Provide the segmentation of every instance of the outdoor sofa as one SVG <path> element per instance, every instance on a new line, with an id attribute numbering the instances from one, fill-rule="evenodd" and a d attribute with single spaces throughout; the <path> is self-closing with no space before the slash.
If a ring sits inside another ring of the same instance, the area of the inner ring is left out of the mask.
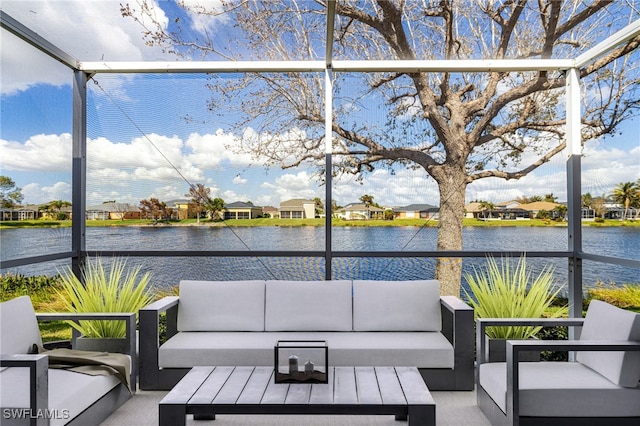
<path id="1" fill-rule="evenodd" d="M 253 280 L 249 281 L 180 281 L 178 297 L 166 297 L 143 308 L 139 313 L 140 389 L 170 389 L 193 367 L 199 365 L 224 366 L 274 366 L 274 345 L 279 340 L 326 340 L 329 347 L 329 366 L 417 366 L 430 390 L 473 390 L 474 384 L 473 309 L 456 297 L 440 295 L 440 286 L 437 280 L 407 281 L 357 281 L 346 280 L 318 281 Z M 166 342 L 160 342 L 160 316 L 166 313 Z"/>
<path id="2" fill-rule="evenodd" d="M 0 425 L 24 424 L 37 425 L 98 425 L 131 397 L 136 387 L 135 353 L 135 313 L 81 314 L 65 313 L 35 314 L 30 298 L 23 296 L 0 303 Z M 114 359 L 108 354 L 99 354 L 63 349 L 34 353 L 38 347 L 44 347 L 37 321 L 66 320 L 76 321 L 85 319 L 115 320 L 126 321 L 129 355 L 116 355 L 131 375 L 121 375 L 122 380 L 111 373 L 111 368 L 95 367 L 96 359 Z M 62 353 L 71 358 L 65 360 L 57 359 L 60 363 L 73 362 L 76 368 L 91 370 L 82 373 L 59 367 L 50 368 L 50 353 L 53 360 L 54 354 L 58 355 Z M 78 365 L 78 360 L 86 356 L 92 356 L 92 366 Z M 107 371 L 107 374 L 98 374 L 96 370 Z"/>
<path id="3" fill-rule="evenodd" d="M 585 319 L 479 319 L 477 323 L 478 371 L 477 400 L 480 408 L 493 425 L 619 425 L 640 425 L 640 314 L 618 308 L 599 300 L 591 300 Z M 581 326 L 580 340 L 507 340 L 506 362 L 488 362 L 484 355 L 486 326 L 503 325 Z M 522 362 L 523 351 L 575 351 L 575 362 Z"/>

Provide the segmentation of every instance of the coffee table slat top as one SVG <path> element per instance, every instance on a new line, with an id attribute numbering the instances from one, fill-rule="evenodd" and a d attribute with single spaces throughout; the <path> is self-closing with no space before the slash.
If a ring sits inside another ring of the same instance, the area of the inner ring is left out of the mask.
<path id="1" fill-rule="evenodd" d="M 160 402 L 160 423 L 169 425 L 189 413 L 203 414 L 203 410 L 210 410 L 212 414 L 239 413 L 264 414 L 333 414 L 394 414 L 405 417 L 409 414 L 409 424 L 435 424 L 435 402 L 416 367 L 333 367 L 328 370 L 329 384 L 281 383 L 275 385 L 273 367 L 235 367 L 221 366 L 217 367 L 199 366 L 193 368 Z"/>
<path id="2" fill-rule="evenodd" d="M 382 404 L 382 400 L 377 379 L 375 372 L 374 367 L 355 367 L 356 380 L 356 384 L 358 392 L 358 402 L 361 404 L 373 404 L 380 405 Z"/>
<path id="3" fill-rule="evenodd" d="M 253 373 L 254 367 L 236 367 L 231 375 L 225 383 L 220 391 L 213 400 L 213 405 L 226 404 L 235 404 L 238 400 L 242 392 L 246 387 L 247 382 Z"/>
<path id="4" fill-rule="evenodd" d="M 238 399 L 237 404 L 258 404 L 262 403 L 268 384 L 274 380 L 273 377 L 274 370 L 270 367 L 256 367 L 248 381 L 245 389 Z"/>
<path id="5" fill-rule="evenodd" d="M 280 384 L 275 384 L 273 379 L 268 383 L 262 399 L 260 404 L 264 405 L 277 404 L 284 404 L 288 391 L 288 386 L 284 386 Z"/>
<path id="6" fill-rule="evenodd" d="M 328 371 L 328 383 L 321 386 L 312 386 L 309 404 L 330 404 L 333 402 L 334 382 L 334 369 L 330 368 Z"/>
<path id="7" fill-rule="evenodd" d="M 394 367 L 375 367 L 378 382 L 383 405 L 406 405 L 407 402 L 397 377 L 397 375 Z"/>
<path id="8" fill-rule="evenodd" d="M 290 384 L 286 399 L 285 400 L 285 404 L 308 404 L 311 392 L 311 384 Z"/>
<path id="9" fill-rule="evenodd" d="M 207 378 L 203 380 L 202 384 L 199 389 L 195 392 L 189 402 L 191 404 L 210 404 L 212 401 L 218 394 L 234 370 L 234 367 L 217 367 L 212 370 Z"/>
<path id="10" fill-rule="evenodd" d="M 187 376 L 184 377 L 188 380 L 182 380 L 163 398 L 162 403 L 167 404 L 184 404 L 190 401 L 194 395 L 215 368 L 216 367 L 199 367 L 196 369 L 192 369 Z"/>
<path id="11" fill-rule="evenodd" d="M 334 385 L 333 404 L 350 404 L 354 405 L 358 403 L 357 387 L 354 379 L 355 375 L 354 368 L 350 367 L 334 367 Z"/>
<path id="12" fill-rule="evenodd" d="M 426 385 L 421 379 L 420 373 L 415 368 L 405 367 L 396 367 L 395 369 L 408 404 L 424 404 L 426 401 L 432 404 L 436 404 Z"/>

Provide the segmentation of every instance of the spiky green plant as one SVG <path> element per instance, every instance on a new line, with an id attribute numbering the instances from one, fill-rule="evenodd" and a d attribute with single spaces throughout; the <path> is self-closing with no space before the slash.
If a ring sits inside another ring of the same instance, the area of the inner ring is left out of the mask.
<path id="1" fill-rule="evenodd" d="M 76 313 L 105 312 L 136 312 L 152 301 L 152 296 L 149 287 L 151 277 L 149 271 L 140 276 L 141 266 L 126 269 L 126 259 L 120 258 L 114 258 L 108 272 L 100 258 L 96 257 L 87 261 L 82 269 L 82 281 L 74 275 L 70 267 L 59 272 L 62 280 L 61 290 L 56 290 L 67 311 Z M 124 321 L 116 321 L 82 320 L 77 324 L 72 322 L 68 323 L 86 337 L 103 338 L 122 338 L 126 336 L 126 326 Z"/>
<path id="2" fill-rule="evenodd" d="M 481 269 L 473 268 L 473 273 L 464 273 L 471 292 L 470 295 L 465 288 L 465 294 L 470 304 L 475 309 L 475 316 L 481 318 L 540 318 L 548 309 L 560 291 L 559 287 L 554 290 L 553 266 L 545 266 L 539 274 L 533 279 L 531 270 L 527 267 L 526 256 L 521 256 L 514 268 L 509 257 L 501 258 L 500 264 L 492 257 L 488 257 L 486 267 Z M 532 326 L 507 326 L 503 327 L 487 327 L 486 334 L 492 338 L 515 339 L 524 339 L 529 338 L 536 334 L 541 328 Z M 548 315 L 548 317 L 557 317 L 565 315 L 568 310 L 566 306 Z"/>

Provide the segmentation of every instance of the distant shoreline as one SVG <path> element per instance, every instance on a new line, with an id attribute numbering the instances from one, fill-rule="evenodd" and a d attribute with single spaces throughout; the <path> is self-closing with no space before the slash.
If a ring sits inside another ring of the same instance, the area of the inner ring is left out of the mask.
<path id="1" fill-rule="evenodd" d="M 86 222 L 86 227 L 116 227 L 127 226 L 150 227 L 190 226 L 213 227 L 270 227 L 292 227 L 325 226 L 325 219 L 292 219 L 261 218 L 257 219 L 238 219 L 219 221 L 202 220 L 198 223 L 195 219 L 189 219 L 177 221 L 160 222 L 155 224 L 148 220 L 90 220 Z M 331 225 L 335 227 L 389 227 L 393 226 L 416 227 L 438 227 L 438 221 L 430 219 L 359 220 L 352 220 L 334 219 Z M 463 226 L 468 227 L 566 227 L 568 222 L 558 222 L 551 220 L 534 219 L 520 220 L 495 220 L 463 219 Z M 0 221 L 0 229 L 25 228 L 59 228 L 71 226 L 71 220 L 25 220 L 23 221 Z M 640 220 L 605 220 L 604 222 L 582 221 L 582 227 L 640 227 Z"/>

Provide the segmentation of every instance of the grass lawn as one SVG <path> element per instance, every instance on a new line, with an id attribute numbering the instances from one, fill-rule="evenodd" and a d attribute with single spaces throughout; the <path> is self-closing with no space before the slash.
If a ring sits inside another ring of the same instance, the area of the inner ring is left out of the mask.
<path id="1" fill-rule="evenodd" d="M 152 221 L 145 219 L 111 220 L 91 220 L 85 222 L 87 227 L 149 226 L 222 226 L 243 227 L 266 226 L 292 227 L 313 226 L 325 226 L 325 218 L 302 219 L 258 218 L 256 219 L 238 219 L 219 221 L 202 220 L 198 223 L 195 219 L 186 219 L 178 221 L 171 221 L 154 225 Z M 359 227 L 384 227 L 397 226 L 420 227 L 426 226 L 431 227 L 438 227 L 438 221 L 433 219 L 355 220 L 346 220 L 333 218 L 332 226 L 338 227 L 342 226 Z M 521 220 L 491 220 L 463 219 L 463 225 L 470 227 L 566 227 L 568 222 L 558 222 L 550 220 L 537 219 Z M 71 227 L 71 220 L 56 221 L 52 220 L 25 220 L 21 221 L 0 221 L 0 229 L 13 228 L 38 228 Z M 640 227 L 640 221 L 606 220 L 602 222 L 583 221 L 581 226 L 592 227 L 627 226 Z"/>

